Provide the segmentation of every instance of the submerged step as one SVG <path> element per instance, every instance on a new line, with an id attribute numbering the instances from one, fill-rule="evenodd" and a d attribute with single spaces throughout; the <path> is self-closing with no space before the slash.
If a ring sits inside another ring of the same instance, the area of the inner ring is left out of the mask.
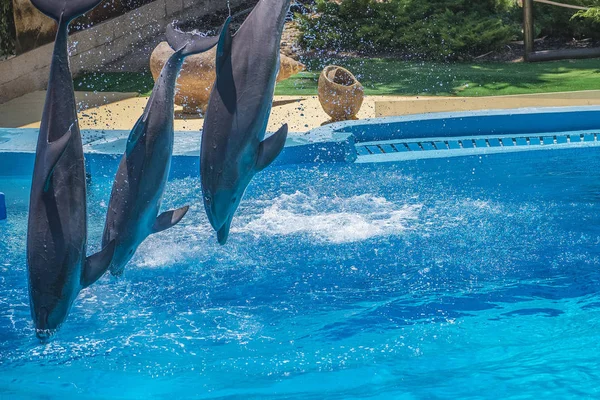
<path id="1" fill-rule="evenodd" d="M 487 135 L 464 137 L 452 137 L 412 138 L 365 142 L 358 142 L 355 146 L 359 162 L 397 160 L 395 161 L 423 158 L 430 158 L 449 157 L 465 155 L 486 154 L 509 151 L 522 151 L 561 148 L 577 145 L 586 146 L 600 146 L 600 138 L 596 131 L 581 131 L 579 132 L 560 132 L 548 134 L 528 134 L 524 133 L 513 135 Z"/>

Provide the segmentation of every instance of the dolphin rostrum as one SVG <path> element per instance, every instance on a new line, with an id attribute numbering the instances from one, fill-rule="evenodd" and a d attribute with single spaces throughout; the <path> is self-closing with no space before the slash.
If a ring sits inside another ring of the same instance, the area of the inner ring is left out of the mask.
<path id="1" fill-rule="evenodd" d="M 58 22 L 58 31 L 56 36 L 45 103 L 37 146 L 30 198 L 27 240 L 27 260 L 31 313 L 36 329 L 36 336 L 44 342 L 55 333 L 66 318 L 73 303 L 80 291 L 100 278 L 108 268 L 114 248 L 114 243 L 108 245 L 101 252 L 86 258 L 87 236 L 86 191 L 86 180 L 82 142 L 78 124 L 73 84 L 69 64 L 67 48 L 69 22 L 93 8 L 102 0 L 31 0 L 40 11 Z"/>
<path id="2" fill-rule="evenodd" d="M 290 5 L 290 0 L 260 0 L 233 37 L 227 23 L 221 33 L 217 49 L 216 69 L 217 77 L 206 112 L 201 143 L 201 177 L 204 205 L 211 225 L 216 230 L 219 243 L 226 244 L 234 214 L 247 187 L 254 175 L 269 165 L 280 154 L 286 141 L 288 128 L 286 124 L 270 137 L 264 140 L 271 109 L 279 63 L 280 43 L 286 15 Z"/>
<path id="3" fill-rule="evenodd" d="M 140 244 L 150 235 L 167 229 L 178 223 L 188 211 L 188 206 L 158 214 L 169 173 L 174 141 L 174 97 L 177 77 L 187 56 L 207 51 L 216 45 L 219 39 L 218 35 L 211 37 L 193 33 L 184 33 L 176 30 L 171 23 L 167 29 L 167 42 L 176 51 L 165 64 L 156 82 L 144 112 L 130 133 L 125 152 L 120 163 L 113 186 L 107 214 L 103 237 L 103 246 L 114 240 L 116 244 L 115 251 L 110 268 L 112 275 L 120 275 Z"/>

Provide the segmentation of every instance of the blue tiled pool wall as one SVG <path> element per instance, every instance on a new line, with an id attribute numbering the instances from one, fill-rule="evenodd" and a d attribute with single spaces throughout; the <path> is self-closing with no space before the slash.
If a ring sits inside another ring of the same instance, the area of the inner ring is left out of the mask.
<path id="1" fill-rule="evenodd" d="M 284 148 L 281 154 L 272 165 L 277 166 L 296 164 L 331 162 L 353 162 L 356 157 L 356 151 L 354 141 L 351 135 L 337 134 L 334 139 L 325 142 L 307 143 L 294 141 Z M 30 151 L 12 151 L 0 150 L 0 176 L 28 176 L 32 174 L 36 154 Z M 121 158 L 121 153 L 110 154 L 87 152 L 85 156 L 87 174 L 93 176 L 113 176 L 116 171 Z M 170 179 L 176 179 L 199 175 L 199 150 L 195 154 L 173 155 L 172 160 Z"/>
<path id="2" fill-rule="evenodd" d="M 535 134 L 581 131 L 600 129 L 600 107 L 528 109 L 455 113 L 439 113 L 401 117 L 381 118 L 362 121 L 354 121 L 332 125 L 329 129 L 338 132 L 345 132 L 353 135 L 357 142 L 363 142 L 399 139 L 410 139 L 430 137 L 453 137 L 487 135 L 512 135 Z M 326 127 L 314 131 L 323 131 Z"/>
<path id="3" fill-rule="evenodd" d="M 432 150 L 493 149 L 510 147 L 514 150 L 525 150 L 538 146 L 580 143 L 600 143 L 600 107 L 591 107 L 531 109 L 453 113 L 442 113 L 342 122 L 318 128 L 305 135 L 295 135 L 289 139 L 283 152 L 275 161 L 274 166 L 328 162 L 353 162 L 362 156 L 409 152 L 423 152 Z M 16 129 L 0 130 L 0 176 L 32 175 L 35 148 L 30 144 L 28 150 L 11 150 L 10 139 L 16 137 Z M 87 174 L 94 176 L 111 176 L 116 171 L 126 140 L 122 139 L 112 150 L 106 150 L 104 145 L 92 146 L 94 151 L 86 152 Z M 179 178 L 199 175 L 199 149 L 187 150 L 181 154 L 175 154 L 172 161 L 171 178 Z M 84 131 L 84 144 L 91 143 L 101 137 L 100 131 Z M 190 133 L 181 132 L 176 135 L 185 135 Z"/>

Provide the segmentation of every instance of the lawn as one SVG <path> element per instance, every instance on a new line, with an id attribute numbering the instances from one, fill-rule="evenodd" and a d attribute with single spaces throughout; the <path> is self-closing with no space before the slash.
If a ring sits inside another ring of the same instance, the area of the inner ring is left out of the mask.
<path id="1" fill-rule="evenodd" d="M 351 70 L 365 87 L 366 95 L 421 95 L 464 96 L 471 97 L 482 96 L 556 92 L 600 89 L 600 60 L 574 60 L 538 63 L 451 63 L 409 62 L 387 59 L 355 59 L 335 60 L 330 63 L 343 66 Z M 146 95 L 151 91 L 153 82 L 150 74 L 120 73 L 94 73 L 79 77 L 75 82 L 75 90 L 137 92 Z M 323 66 L 321 62 L 316 60 L 308 60 L 306 64 L 311 72 L 303 72 L 277 85 L 276 95 L 316 95 L 319 72 Z"/>

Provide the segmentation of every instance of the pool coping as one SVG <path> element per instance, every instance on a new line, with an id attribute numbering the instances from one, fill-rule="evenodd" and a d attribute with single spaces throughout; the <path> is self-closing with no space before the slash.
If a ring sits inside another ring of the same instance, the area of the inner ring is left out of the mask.
<path id="1" fill-rule="evenodd" d="M 316 128 L 306 134 L 290 133 L 282 154 L 275 161 L 274 166 L 328 162 L 359 163 L 370 162 L 403 161 L 421 158 L 432 158 L 523 151 L 556 149 L 594 146 L 600 142 L 594 134 L 593 143 L 548 145 L 544 146 L 524 146 L 507 149 L 489 149 L 453 151 L 419 152 L 410 155 L 372 154 L 365 158 L 359 154 L 358 147 L 365 142 L 384 142 L 392 140 L 438 140 L 463 137 L 501 137 L 509 135 L 564 134 L 576 132 L 600 132 L 600 106 L 579 106 L 575 107 L 547 107 L 422 114 L 339 122 Z M 82 135 L 89 174 L 112 174 L 125 147 L 129 131 L 119 130 L 83 130 Z M 32 168 L 38 129 L 32 128 L 1 128 L 0 133 L 0 175 L 29 174 Z M 172 170 L 179 177 L 178 168 L 182 168 L 187 175 L 198 175 L 201 131 L 176 132 Z M 108 164 L 110 168 L 102 167 Z"/>

